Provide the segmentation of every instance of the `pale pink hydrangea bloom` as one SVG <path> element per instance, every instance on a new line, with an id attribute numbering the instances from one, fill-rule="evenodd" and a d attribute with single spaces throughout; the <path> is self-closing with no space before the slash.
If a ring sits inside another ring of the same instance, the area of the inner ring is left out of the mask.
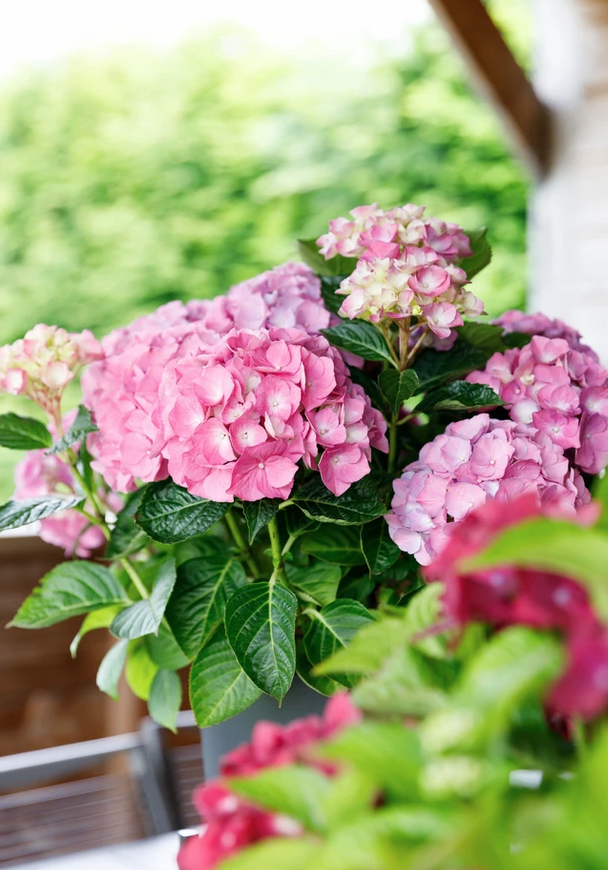
<path id="1" fill-rule="evenodd" d="M 323 304 L 320 281 L 306 264 L 288 262 L 232 287 L 225 296 L 216 297 L 206 318 L 206 325 L 223 335 L 233 328 L 254 330 L 271 327 L 296 328 L 308 334 L 316 334 L 330 324 L 330 314 Z"/>
<path id="2" fill-rule="evenodd" d="M 368 472 L 372 446 L 387 452 L 386 423 L 360 387 L 350 382 L 341 355 L 321 336 L 308 336 L 300 331 L 273 328 L 254 332 L 235 329 L 211 348 L 201 342 L 197 352 L 179 355 L 164 368 L 158 392 L 159 400 L 152 420 L 160 432 L 153 455 L 165 457 L 171 478 L 194 494 L 216 501 L 255 500 L 265 497 L 286 499 L 291 491 L 299 459 L 309 468 L 318 468 L 325 485 L 338 496 Z M 317 466 L 320 447 L 323 452 Z"/>
<path id="3" fill-rule="evenodd" d="M 65 388 L 81 367 L 102 357 L 102 349 L 90 331 L 86 330 L 81 333 L 69 333 L 60 327 L 38 324 L 13 344 L 0 347 L 0 391 L 15 395 L 26 395 L 38 404 L 56 424 L 59 420 L 61 398 Z"/>
<path id="4" fill-rule="evenodd" d="M 596 474 L 608 464 L 608 373 L 599 363 L 595 354 L 573 349 L 567 338 L 548 338 L 540 335 L 532 337 L 530 343 L 522 348 L 495 354 L 491 357 L 484 370 L 471 373 L 467 378 L 470 382 L 489 384 L 504 402 L 512 420 L 519 424 L 519 431 L 533 436 L 538 432 L 543 433 L 563 450 L 574 449 L 574 465 L 584 472 Z M 574 344 L 581 346 L 577 337 Z"/>
<path id="5" fill-rule="evenodd" d="M 72 495 L 78 491 L 71 469 L 59 456 L 48 454 L 46 450 L 35 450 L 28 453 L 15 469 L 15 491 L 14 496 L 16 500 L 53 496 L 64 497 Z M 72 509 L 59 512 L 40 521 L 39 535 L 45 542 L 63 548 L 67 557 L 75 555 L 81 558 L 89 558 L 95 550 L 104 544 L 105 538 L 100 528 L 90 524 L 86 517 L 77 511 Z M 120 497 L 100 490 L 99 495 L 102 502 L 109 511 L 116 512 L 123 506 Z M 64 416 L 63 428 L 67 429 L 74 422 L 75 411 Z"/>
<path id="6" fill-rule="evenodd" d="M 88 446 L 94 458 L 93 466 L 113 489 L 123 492 L 134 490 L 137 480 L 148 482 L 165 478 L 168 472 L 166 459 L 152 449 L 159 435 L 153 414 L 162 373 L 166 365 L 177 355 L 186 356 L 192 346 L 197 352 L 202 345 L 211 346 L 235 327 L 255 330 L 271 326 L 289 326 L 313 335 L 330 324 L 330 315 L 322 303 L 319 281 L 311 270 L 303 264 L 287 263 L 233 287 L 226 295 L 210 300 L 192 300 L 186 304 L 174 301 L 112 333 L 102 341 L 104 359 L 89 368 L 83 376 L 84 404 L 91 410 L 99 431 L 89 436 Z"/>
<path id="7" fill-rule="evenodd" d="M 483 313 L 483 303 L 470 291 L 463 289 L 468 280 L 466 274 L 458 265 L 461 259 L 472 254 L 468 237 L 458 225 L 424 217 L 424 208 L 410 204 L 384 213 L 376 204 L 353 209 L 353 221 L 342 218 L 330 222 L 330 232 L 316 240 L 327 260 L 336 255 L 359 258 L 355 271 L 341 283 L 336 294 L 346 296 L 339 313 L 348 319 L 360 318 L 376 323 L 386 318 L 400 320 L 413 317 L 441 341 L 455 337 L 454 328 L 463 324 L 463 316 L 473 316 Z"/>
<path id="8" fill-rule="evenodd" d="M 486 413 L 449 424 L 444 433 L 423 447 L 418 460 L 406 467 L 401 478 L 395 480 L 391 514 L 386 516 L 391 538 L 404 551 L 414 555 L 420 564 L 427 565 L 440 553 L 454 527 L 473 510 L 491 498 L 501 501 L 510 501 L 525 493 L 535 493 L 542 503 L 558 504 L 564 510 L 572 512 L 580 505 L 588 502 L 590 497 L 579 472 L 571 467 L 561 447 L 554 443 L 544 431 L 521 432 L 517 422 L 491 419 Z"/>

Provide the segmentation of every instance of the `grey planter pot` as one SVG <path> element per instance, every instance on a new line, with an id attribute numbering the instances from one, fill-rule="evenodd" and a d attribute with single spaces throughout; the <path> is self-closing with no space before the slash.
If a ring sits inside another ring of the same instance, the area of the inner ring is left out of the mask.
<path id="1" fill-rule="evenodd" d="M 222 756 L 239 745 L 250 741 L 253 726 L 258 722 L 264 720 L 286 725 L 292 720 L 314 714 L 319 715 L 323 712 L 327 698 L 311 689 L 296 677 L 292 686 L 284 699 L 281 708 L 275 699 L 263 694 L 250 708 L 221 724 L 201 729 L 201 734 L 205 779 L 209 780 L 217 776 L 219 771 L 219 764 Z"/>

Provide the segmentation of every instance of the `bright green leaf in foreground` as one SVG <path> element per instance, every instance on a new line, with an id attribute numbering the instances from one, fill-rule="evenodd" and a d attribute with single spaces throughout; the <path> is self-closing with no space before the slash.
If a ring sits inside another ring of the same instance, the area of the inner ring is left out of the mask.
<path id="1" fill-rule="evenodd" d="M 608 618 L 608 537 L 597 529 L 583 527 L 566 522 L 541 517 L 508 528 L 494 540 L 485 551 L 463 562 L 462 570 L 472 571 L 506 564 L 549 571 L 575 579 L 588 588 L 598 612 L 603 618 Z"/>
<path id="2" fill-rule="evenodd" d="M 323 804 L 330 790 L 330 779 L 316 769 L 306 766 L 274 767 L 261 771 L 253 776 L 244 778 L 233 778 L 229 780 L 231 790 L 258 805 L 299 821 L 309 831 L 322 831 L 326 823 Z"/>

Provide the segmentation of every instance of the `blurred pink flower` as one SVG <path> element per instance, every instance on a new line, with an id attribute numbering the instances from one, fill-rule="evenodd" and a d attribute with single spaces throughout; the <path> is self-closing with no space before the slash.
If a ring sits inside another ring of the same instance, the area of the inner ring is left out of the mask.
<path id="1" fill-rule="evenodd" d="M 212 870 L 228 857 L 257 842 L 270 837 L 295 837 L 304 833 L 300 824 L 289 818 L 259 809 L 230 792 L 229 777 L 244 777 L 254 775 L 262 769 L 298 763 L 316 767 L 331 776 L 335 771 L 335 767 L 315 757 L 315 747 L 341 730 L 360 721 L 361 715 L 351 702 L 346 693 L 338 693 L 328 700 L 323 717 L 310 716 L 285 726 L 263 721 L 254 726 L 251 743 L 239 747 L 226 755 L 221 764 L 221 779 L 204 784 L 195 792 L 194 803 L 206 827 L 199 837 L 189 838 L 181 848 L 178 858 L 179 870 Z"/>

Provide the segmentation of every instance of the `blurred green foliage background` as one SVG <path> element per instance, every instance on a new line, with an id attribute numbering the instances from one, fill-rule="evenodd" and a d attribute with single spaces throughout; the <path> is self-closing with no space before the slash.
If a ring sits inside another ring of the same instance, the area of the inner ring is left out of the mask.
<path id="1" fill-rule="evenodd" d="M 306 58 L 279 56 L 262 47 L 253 35 L 235 28 L 220 30 L 163 53 L 142 49 L 122 50 L 109 57 L 77 57 L 11 78 L 0 86 L 0 343 L 15 340 L 36 322 L 57 323 L 70 329 L 92 328 L 98 336 L 173 298 L 211 297 L 236 282 L 294 256 L 294 238 L 318 235 L 330 219 L 361 203 L 377 201 L 384 207 L 411 201 L 426 204 L 430 213 L 472 227 L 488 224 L 495 253 L 494 264 L 476 280 L 476 293 L 484 298 L 490 314 L 523 303 L 525 282 L 525 221 L 526 179 L 510 154 L 492 111 L 471 92 L 457 54 L 438 25 L 431 23 L 406 39 L 402 58 L 378 57 L 374 64 L 342 64 L 334 57 Z M 11 455 L 0 455 L 0 496 L 8 495 Z"/>

